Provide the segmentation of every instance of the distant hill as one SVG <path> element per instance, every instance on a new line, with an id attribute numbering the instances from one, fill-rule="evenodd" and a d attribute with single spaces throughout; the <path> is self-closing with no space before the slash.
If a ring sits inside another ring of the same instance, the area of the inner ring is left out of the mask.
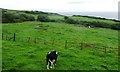
<path id="1" fill-rule="evenodd" d="M 65 22 L 71 24 L 87 26 L 95 27 L 108 28 L 116 30 L 120 30 L 120 21 L 112 19 L 108 19 L 99 17 L 87 16 L 79 15 L 67 16 L 61 15 L 57 13 L 53 13 L 40 11 L 34 11 L 20 10 L 16 10 L 2 9 L 1 7 L 2 11 L 2 23 L 13 23 L 17 22 L 32 21 L 51 22 Z"/>

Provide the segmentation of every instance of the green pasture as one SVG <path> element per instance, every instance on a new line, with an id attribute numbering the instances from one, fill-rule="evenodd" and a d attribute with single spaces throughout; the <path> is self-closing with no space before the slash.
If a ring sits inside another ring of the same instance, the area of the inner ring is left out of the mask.
<path id="1" fill-rule="evenodd" d="M 52 50 L 57 50 L 59 57 L 58 55 L 57 65 L 55 66 L 55 70 L 118 70 L 118 32 L 119 31 L 110 29 L 102 28 L 90 28 L 74 26 L 73 24 L 69 24 L 61 22 L 23 22 L 19 23 L 6 23 L 2 24 L 2 32 L 3 36 L 2 45 L 2 66 L 3 70 L 17 69 L 18 70 L 46 70 L 46 63 L 45 59 L 46 57 L 46 53 Z M 15 32 L 15 41 L 13 41 L 13 38 Z M 56 17 L 50 17 L 54 19 Z M 59 17 L 59 19 L 62 19 L 62 17 Z"/>

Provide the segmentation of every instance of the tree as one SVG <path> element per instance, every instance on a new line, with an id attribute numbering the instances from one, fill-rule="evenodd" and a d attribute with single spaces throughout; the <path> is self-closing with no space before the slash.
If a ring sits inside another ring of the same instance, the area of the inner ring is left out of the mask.
<path id="1" fill-rule="evenodd" d="M 47 22 L 51 21 L 50 20 L 47 15 L 38 15 L 37 20 L 38 21 Z"/>
<path id="2" fill-rule="evenodd" d="M 13 17 L 14 14 L 9 12 L 3 12 L 2 15 L 2 19 L 3 21 L 2 22 L 8 23 L 11 22 L 9 23 L 14 22 L 13 19 L 14 15 Z"/>
<path id="3" fill-rule="evenodd" d="M 65 15 L 64 19 L 66 23 L 73 24 L 78 24 L 79 22 L 66 16 Z"/>
<path id="4" fill-rule="evenodd" d="M 14 12 L 16 13 L 12 12 L 3 12 L 2 15 L 2 22 L 5 23 L 10 23 L 17 22 L 30 21 L 34 21 L 36 19 L 31 15 L 29 15 L 25 13 L 18 13 Z"/>
<path id="5" fill-rule="evenodd" d="M 64 20 L 68 19 L 68 17 L 66 16 L 64 16 Z"/>

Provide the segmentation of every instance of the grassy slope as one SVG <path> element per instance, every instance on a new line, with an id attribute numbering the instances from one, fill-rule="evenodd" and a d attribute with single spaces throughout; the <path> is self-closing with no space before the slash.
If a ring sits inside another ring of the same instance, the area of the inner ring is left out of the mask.
<path id="1" fill-rule="evenodd" d="M 75 17 L 75 16 L 67 16 L 75 20 L 77 20 L 77 21 L 86 21 L 86 22 L 99 22 L 104 24 L 104 23 L 107 23 L 107 24 L 120 24 L 119 22 L 116 22 L 111 20 L 103 20 L 103 19 L 93 19 L 94 18 L 82 17 L 81 15 L 80 17 Z M 53 20 L 64 20 L 64 16 L 58 14 L 55 14 L 55 13 L 48 13 L 48 14 L 44 14 L 47 15 L 49 18 Z M 18 10 L 9 10 L 7 9 L 7 12 L 16 13 L 16 12 L 22 12 Z M 27 13 L 28 15 L 31 15 L 35 17 L 35 19 L 37 19 L 37 17 L 39 14 L 31 14 L 31 13 Z M 44 12 L 44 13 L 47 13 L 47 12 Z M 23 12 L 24 12 L 24 11 Z M 40 13 L 41 14 L 41 13 Z"/>
<path id="2" fill-rule="evenodd" d="M 64 16 L 52 14 L 51 14 L 46 15 L 50 18 L 48 19 L 55 20 L 64 20 Z M 39 14 L 28 14 L 34 16 L 36 20 L 38 15 Z"/>
<path id="3" fill-rule="evenodd" d="M 115 22 L 111 20 L 108 20 L 96 19 L 84 17 L 76 17 L 72 16 L 71 18 L 76 20 L 81 21 L 93 22 L 97 22 L 110 24 L 120 24 L 119 22 Z"/>
<path id="4" fill-rule="evenodd" d="M 47 52 L 54 49 L 58 51 L 59 53 L 59 55 L 57 65 L 55 68 L 57 70 L 77 70 L 75 69 L 82 70 L 93 70 L 95 69 L 102 70 L 106 69 L 102 66 L 107 66 L 107 68 L 113 70 L 117 70 L 118 68 L 118 34 L 116 30 L 107 29 L 99 28 L 91 28 L 77 27 L 73 25 L 63 23 L 47 22 L 46 23 L 42 22 L 43 23 L 37 22 L 22 22 L 24 23 L 5 24 L 3 24 L 3 29 L 4 37 L 7 35 L 12 36 L 14 32 L 15 34 L 16 32 L 16 42 L 6 40 L 3 38 L 2 46 L 3 44 L 3 69 L 20 69 L 41 70 L 45 70 L 46 68 L 45 61 L 45 57 Z M 65 40 L 85 43 L 90 44 L 88 45 L 95 44 L 95 47 L 90 46 L 86 47 L 85 46 L 83 50 L 79 50 L 81 49 L 81 46 L 77 44 L 68 44 L 68 46 L 66 49 L 64 46 Z M 42 28 L 34 28 L 38 25 L 47 26 L 49 26 L 47 30 L 45 30 Z M 105 45 L 107 48 L 107 53 L 105 54 L 103 49 L 100 49 L 104 47 Z M 37 37 L 37 44 L 34 43 L 34 38 Z M 26 37 L 31 37 L 31 39 L 28 43 L 28 38 Z M 45 41 L 49 44 L 44 44 L 44 42 Z M 54 44 L 53 41 L 54 39 Z M 106 64 L 105 62 L 106 60 Z"/>

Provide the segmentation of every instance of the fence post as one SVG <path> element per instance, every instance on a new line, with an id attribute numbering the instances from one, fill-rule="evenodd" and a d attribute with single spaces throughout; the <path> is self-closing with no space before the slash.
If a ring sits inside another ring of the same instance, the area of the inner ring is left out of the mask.
<path id="1" fill-rule="evenodd" d="M 52 45 L 53 47 L 54 41 L 54 40 L 53 38 Z"/>
<path id="2" fill-rule="evenodd" d="M 81 43 L 81 51 L 83 48 L 83 43 Z"/>
<path id="3" fill-rule="evenodd" d="M 65 42 L 65 48 L 67 48 L 67 39 Z"/>
<path id="4" fill-rule="evenodd" d="M 6 36 L 6 41 L 7 39 L 7 34 Z"/>
<path id="5" fill-rule="evenodd" d="M 106 52 L 106 47 L 104 47 L 105 53 L 106 54 L 107 50 Z"/>
<path id="6" fill-rule="evenodd" d="M 14 32 L 14 40 L 12 41 L 16 41 L 15 37 L 16 37 Z"/>
<path id="7" fill-rule="evenodd" d="M 46 40 L 44 40 L 44 45 L 46 45 Z"/>
<path id="8" fill-rule="evenodd" d="M 30 41 L 30 37 L 28 37 L 28 43 Z"/>
<path id="9" fill-rule="evenodd" d="M 3 32 L 2 34 L 2 41 L 3 39 Z"/>
<path id="10" fill-rule="evenodd" d="M 36 38 L 35 39 L 34 43 L 36 44 L 37 43 Z"/>

